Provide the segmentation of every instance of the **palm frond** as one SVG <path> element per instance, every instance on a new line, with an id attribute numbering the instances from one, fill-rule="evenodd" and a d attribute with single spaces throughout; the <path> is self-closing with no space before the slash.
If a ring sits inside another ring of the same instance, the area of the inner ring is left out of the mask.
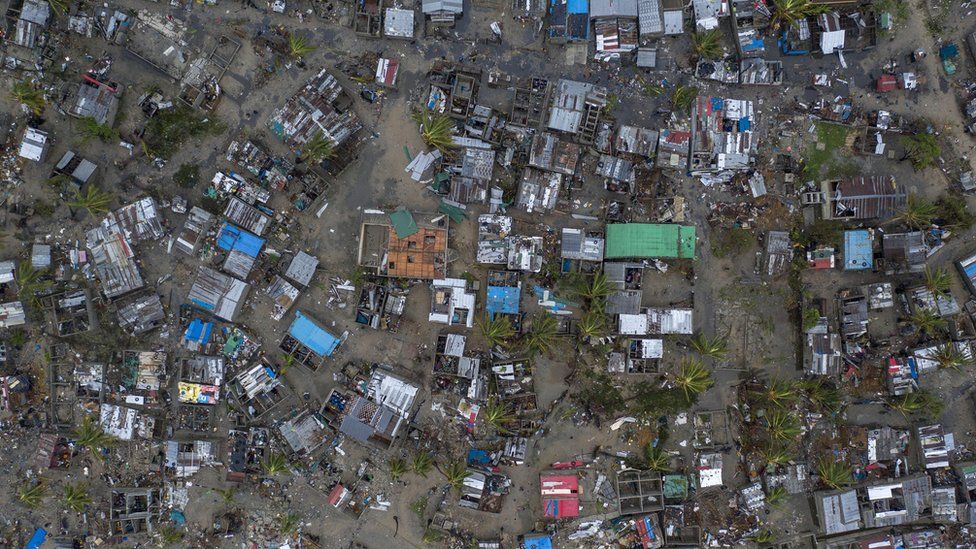
<path id="1" fill-rule="evenodd" d="M 691 401 L 694 397 L 708 390 L 714 383 L 711 373 L 702 362 L 694 359 L 686 359 L 682 363 L 678 373 L 674 377 L 674 382 L 677 388 L 681 389 L 684 393 L 687 400 Z"/>
<path id="2" fill-rule="evenodd" d="M 433 467 L 433 459 L 429 453 L 425 452 L 419 452 L 414 454 L 411 460 L 411 469 L 414 473 L 426 478 L 428 473 L 430 472 Z"/>
<path id="3" fill-rule="evenodd" d="M 300 58 L 317 49 L 316 46 L 312 45 L 305 35 L 289 34 L 288 41 L 289 54 L 296 59 Z"/>
<path id="4" fill-rule="evenodd" d="M 842 461 L 826 456 L 817 461 L 817 473 L 822 483 L 829 488 L 834 489 L 839 489 L 842 487 L 852 485 L 853 470 L 851 466 Z"/>
<path id="5" fill-rule="evenodd" d="M 80 483 L 74 484 L 66 484 L 64 491 L 64 502 L 67 508 L 77 513 L 83 512 L 85 508 L 94 502 L 88 492 L 87 485 Z"/>
<path id="6" fill-rule="evenodd" d="M 728 351 L 728 341 L 726 337 L 720 336 L 709 337 L 703 333 L 699 332 L 691 339 L 691 346 L 699 355 L 717 360 L 724 359 Z"/>
<path id="7" fill-rule="evenodd" d="M 443 152 L 457 147 L 454 140 L 455 123 L 451 118 L 443 114 L 435 113 L 426 109 L 422 109 L 413 113 L 413 118 L 418 124 L 420 128 L 422 138 L 427 145 L 434 147 Z"/>

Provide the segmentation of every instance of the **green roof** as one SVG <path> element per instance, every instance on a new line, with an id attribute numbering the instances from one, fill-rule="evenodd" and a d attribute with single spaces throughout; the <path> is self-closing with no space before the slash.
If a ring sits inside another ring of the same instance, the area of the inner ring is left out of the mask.
<path id="1" fill-rule="evenodd" d="M 672 224 L 659 224 L 627 223 L 607 225 L 605 243 L 605 259 L 632 258 L 682 258 L 693 259 L 695 255 L 696 235 L 695 227 Z"/>
<path id="2" fill-rule="evenodd" d="M 671 474 L 667 475 L 664 475 L 663 482 L 664 497 L 668 499 L 683 499 L 688 496 L 689 488 L 688 478 L 683 475 Z"/>
<path id="3" fill-rule="evenodd" d="M 389 214 L 390 219 L 398 238 L 404 239 L 420 231 L 411 213 L 403 207 Z"/>

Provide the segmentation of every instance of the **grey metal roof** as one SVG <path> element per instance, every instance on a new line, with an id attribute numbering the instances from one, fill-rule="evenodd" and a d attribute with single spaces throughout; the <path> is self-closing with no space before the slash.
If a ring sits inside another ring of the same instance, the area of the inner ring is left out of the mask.
<path id="1" fill-rule="evenodd" d="M 659 0 L 637 0 L 639 27 L 639 31 L 641 35 L 661 34 L 664 30 L 664 25 Z"/>
<path id="2" fill-rule="evenodd" d="M 624 314 L 635 314 L 639 313 L 641 304 L 642 294 L 641 290 L 620 290 L 608 295 L 606 302 L 606 312 L 609 315 Z"/>
<path id="3" fill-rule="evenodd" d="M 638 17 L 638 0 L 591 0 L 589 10 L 591 20 L 603 17 Z"/>
<path id="4" fill-rule="evenodd" d="M 412 38 L 414 34 L 414 10 L 410 9 L 387 8 L 385 11 L 384 26 L 384 34 L 389 37 Z"/>
<path id="5" fill-rule="evenodd" d="M 428 14 L 442 12 L 446 12 L 456 14 L 461 14 L 463 11 L 463 0 L 424 0 L 422 6 L 423 13 Z"/>
<path id="6" fill-rule="evenodd" d="M 494 150 L 488 150 L 473 148 L 470 147 L 465 149 L 461 167 L 461 176 L 484 180 L 490 180 L 492 177 L 495 154 Z"/>
<path id="7" fill-rule="evenodd" d="M 318 259 L 300 250 L 292 260 L 285 274 L 286 277 L 299 284 L 304 286 L 308 286 L 314 274 L 319 262 Z"/>
<path id="8" fill-rule="evenodd" d="M 565 79 L 561 79 L 557 84 L 549 119 L 548 128 L 573 133 L 578 130 L 585 108 L 587 96 L 592 92 L 606 92 L 605 88 L 589 83 Z"/>
<path id="9" fill-rule="evenodd" d="M 26 0 L 23 4 L 19 18 L 45 27 L 50 17 L 50 7 L 47 2 L 36 0 Z"/>
<path id="10" fill-rule="evenodd" d="M 562 228 L 561 252 L 562 258 L 589 261 L 601 262 L 603 258 L 604 242 L 604 238 L 594 237 L 587 237 L 583 230 L 568 228 Z"/>
<path id="11" fill-rule="evenodd" d="M 842 492 L 834 492 L 823 494 L 818 494 L 815 499 L 820 525 L 826 535 L 832 535 L 860 529 L 860 518 L 856 491 L 852 489 Z"/>
<path id="12" fill-rule="evenodd" d="M 639 48 L 638 50 L 636 62 L 637 66 L 641 68 L 656 68 L 657 62 L 657 48 Z"/>
<path id="13" fill-rule="evenodd" d="M 684 16 L 682 10 L 670 10 L 668 11 L 664 11 L 664 31 L 665 35 L 678 35 L 684 33 Z"/>

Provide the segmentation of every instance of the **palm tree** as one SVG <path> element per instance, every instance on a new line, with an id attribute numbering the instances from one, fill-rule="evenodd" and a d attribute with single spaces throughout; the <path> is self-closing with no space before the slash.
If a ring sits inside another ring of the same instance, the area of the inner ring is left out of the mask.
<path id="1" fill-rule="evenodd" d="M 829 11 L 828 7 L 824 5 L 815 3 L 808 0 L 774 0 L 772 23 L 775 29 L 784 26 L 788 28 L 798 21 L 813 15 L 817 15 Z"/>
<path id="2" fill-rule="evenodd" d="M 275 476 L 288 470 L 288 461 L 284 454 L 273 452 L 262 462 L 262 467 L 266 475 L 271 476 Z"/>
<path id="3" fill-rule="evenodd" d="M 52 12 L 58 16 L 62 15 L 67 12 L 68 4 L 67 0 L 47 0 Z"/>
<path id="4" fill-rule="evenodd" d="M 663 449 L 662 445 L 655 446 L 651 443 L 647 443 L 643 448 L 640 463 L 640 468 L 656 472 L 665 473 L 670 472 L 671 457 Z"/>
<path id="5" fill-rule="evenodd" d="M 112 195 L 99 189 L 94 184 L 89 184 L 84 192 L 80 190 L 76 189 L 75 194 L 75 199 L 67 203 L 69 206 L 81 208 L 86 210 L 90 216 L 94 217 L 106 213 L 112 200 Z"/>
<path id="6" fill-rule="evenodd" d="M 64 503 L 69 509 L 77 513 L 83 512 L 86 506 L 94 502 L 87 490 L 87 486 L 81 483 L 74 484 L 66 484 L 64 492 Z"/>
<path id="7" fill-rule="evenodd" d="M 481 410 L 479 415 L 485 423 L 501 433 L 509 433 L 508 426 L 516 419 L 508 405 L 496 398 L 490 398 L 487 403 Z"/>
<path id="8" fill-rule="evenodd" d="M 453 137 L 455 126 L 454 121 L 449 117 L 443 114 L 435 113 L 426 109 L 422 109 L 413 113 L 413 117 L 420 127 L 421 135 L 426 144 L 436 148 L 442 152 L 447 152 L 448 150 L 456 147 Z"/>
<path id="9" fill-rule="evenodd" d="M 853 469 L 846 463 L 828 456 L 826 456 L 817 461 L 817 473 L 822 483 L 826 486 L 832 489 L 839 489 L 844 486 L 848 486 L 852 484 Z"/>
<path id="10" fill-rule="evenodd" d="M 558 329 L 558 323 L 552 315 L 543 313 L 534 317 L 528 333 L 525 338 L 524 345 L 526 354 L 530 357 L 534 356 L 540 353 L 550 354 Z"/>
<path id="11" fill-rule="evenodd" d="M 654 83 L 650 83 L 638 75 L 634 78 L 636 78 L 641 88 L 643 95 L 650 97 L 659 97 L 665 93 L 666 89 L 662 84 Z"/>
<path id="12" fill-rule="evenodd" d="M 43 500 L 47 495 L 47 486 L 40 480 L 34 483 L 21 485 L 18 489 L 17 494 L 17 498 L 19 502 L 29 508 L 33 509 L 39 507 Z"/>
<path id="13" fill-rule="evenodd" d="M 692 35 L 693 51 L 700 59 L 717 59 L 721 58 L 724 51 L 721 42 L 721 35 L 718 29 L 713 29 L 702 32 L 696 32 Z"/>
<path id="14" fill-rule="evenodd" d="M 699 91 L 697 87 L 691 86 L 678 85 L 674 89 L 671 96 L 671 103 L 672 109 L 679 111 L 685 111 L 691 108 L 697 97 Z"/>
<path id="15" fill-rule="evenodd" d="M 902 142 L 905 147 L 905 154 L 901 160 L 910 160 L 915 171 L 922 170 L 933 165 L 938 161 L 942 154 L 942 150 L 935 135 L 928 133 L 920 133 L 902 137 Z"/>
<path id="16" fill-rule="evenodd" d="M 433 466 L 433 459 L 429 453 L 425 452 L 419 452 L 414 454 L 411 460 L 411 470 L 415 473 L 425 478 L 432 468 Z"/>
<path id="17" fill-rule="evenodd" d="M 40 116 L 43 112 L 46 102 L 43 91 L 34 88 L 30 82 L 26 81 L 15 82 L 12 88 L 11 94 L 11 98 L 18 103 L 25 106 L 30 112 L 36 116 Z"/>
<path id="18" fill-rule="evenodd" d="M 796 415 L 785 410 L 775 409 L 766 414 L 767 427 L 770 437 L 774 440 L 784 442 L 792 441 L 802 434 L 802 429 Z"/>
<path id="19" fill-rule="evenodd" d="M 577 325 L 577 332 L 579 337 L 582 342 L 587 342 L 603 338 L 607 336 L 609 331 L 607 316 L 602 311 L 596 310 L 590 310 L 585 313 Z"/>
<path id="20" fill-rule="evenodd" d="M 298 59 L 315 50 L 316 46 L 310 44 L 307 37 L 303 35 L 290 34 L 288 38 L 288 43 L 289 53 L 291 57 Z"/>
<path id="21" fill-rule="evenodd" d="M 782 486 L 775 486 L 770 489 L 766 497 L 766 500 L 769 505 L 774 506 L 784 501 L 789 495 L 786 489 Z"/>
<path id="22" fill-rule="evenodd" d="M 909 415 L 918 414 L 928 417 L 936 417 L 942 414 L 945 404 L 943 400 L 932 393 L 924 390 L 917 391 L 894 397 L 888 400 L 887 403 L 891 408 L 901 413 L 906 419 Z"/>
<path id="23" fill-rule="evenodd" d="M 224 489 L 216 488 L 212 489 L 215 493 L 219 495 L 222 501 L 226 504 L 230 504 L 233 500 L 236 494 L 236 489 L 232 487 Z"/>
<path id="24" fill-rule="evenodd" d="M 779 407 L 786 407 L 797 395 L 796 388 L 785 381 L 777 379 L 771 379 L 764 388 L 755 391 L 754 394 L 757 399 L 759 404 L 767 403 Z"/>
<path id="25" fill-rule="evenodd" d="M 602 301 L 612 294 L 615 290 L 606 274 L 599 272 L 591 276 L 582 276 L 575 285 L 574 294 L 590 303 Z"/>
<path id="26" fill-rule="evenodd" d="M 917 334 L 922 335 L 934 336 L 946 326 L 946 321 L 935 312 L 925 308 L 920 308 L 911 316 L 911 321 L 915 326 L 915 330 Z"/>
<path id="27" fill-rule="evenodd" d="M 684 393 L 686 398 L 689 402 L 698 395 L 708 390 L 714 383 L 710 372 L 701 361 L 694 359 L 685 359 L 682 363 L 680 370 L 674 377 L 674 382 L 677 388 L 681 389 Z"/>
<path id="28" fill-rule="evenodd" d="M 728 348 L 728 341 L 726 337 L 720 336 L 709 337 L 703 333 L 700 332 L 691 339 L 691 347 L 701 356 L 718 360 L 723 360 L 727 354 Z"/>
<path id="29" fill-rule="evenodd" d="M 82 124 L 80 131 L 84 141 L 95 138 L 105 141 L 114 140 L 117 136 L 117 132 L 110 126 L 106 124 L 100 124 L 94 117 L 86 117 L 81 119 Z"/>
<path id="30" fill-rule="evenodd" d="M 777 466 L 785 464 L 791 460 L 791 456 L 785 447 L 778 444 L 771 444 L 762 450 L 760 454 L 766 466 Z"/>
<path id="31" fill-rule="evenodd" d="M 51 285 L 50 281 L 41 280 L 44 274 L 43 270 L 34 269 L 29 261 L 23 261 L 18 264 L 15 276 L 15 280 L 20 301 L 37 306 L 39 303 L 38 293 L 50 287 Z"/>
<path id="32" fill-rule="evenodd" d="M 303 157 L 310 162 L 317 163 L 330 158 L 335 154 L 334 147 L 334 143 L 331 139 L 326 137 L 322 132 L 319 132 L 305 143 L 303 150 Z"/>
<path id="33" fill-rule="evenodd" d="M 842 396 L 839 390 L 830 383 L 820 378 L 810 380 L 801 382 L 799 385 L 805 392 L 808 399 L 823 410 L 827 412 L 834 412 L 840 409 L 842 402 Z"/>
<path id="34" fill-rule="evenodd" d="M 280 369 L 278 373 L 279 377 L 284 375 L 295 363 L 295 357 L 291 354 L 284 355 Z"/>
<path id="35" fill-rule="evenodd" d="M 968 367 L 973 366 L 974 362 L 973 357 L 968 353 L 961 349 L 954 342 L 947 342 L 937 347 L 931 354 L 929 358 L 936 362 L 940 368 L 946 368 L 959 371 L 964 367 Z"/>
<path id="36" fill-rule="evenodd" d="M 298 529 L 300 525 L 300 516 L 295 513 L 289 512 L 278 516 L 278 531 L 283 535 L 290 538 Z"/>
<path id="37" fill-rule="evenodd" d="M 401 478 L 408 470 L 407 464 L 403 459 L 394 457 L 396 458 L 390 458 L 387 463 L 389 470 L 390 479 L 395 482 Z"/>
<path id="38" fill-rule="evenodd" d="M 930 226 L 938 210 L 935 205 L 919 197 L 915 194 L 910 194 L 907 199 L 906 206 L 890 221 L 894 222 L 899 221 L 912 228 L 917 229 Z"/>
<path id="39" fill-rule="evenodd" d="M 100 460 L 102 456 L 100 452 L 101 448 L 109 446 L 115 443 L 116 439 L 104 431 L 94 420 L 93 416 L 88 416 L 83 421 L 81 425 L 75 432 L 75 443 L 80 447 L 88 449 L 92 455 Z"/>
<path id="40" fill-rule="evenodd" d="M 932 295 L 934 299 L 948 294 L 951 287 L 951 276 L 947 269 L 939 267 L 933 270 L 926 266 L 924 273 L 924 286 Z"/>
<path id="41" fill-rule="evenodd" d="M 478 324 L 479 331 L 490 347 L 507 347 L 509 340 L 516 334 L 508 317 L 503 315 L 498 315 L 493 318 L 486 318 Z"/>
<path id="42" fill-rule="evenodd" d="M 447 466 L 441 471 L 450 486 L 459 493 L 464 484 L 464 480 L 470 475 L 464 463 L 459 460 L 454 460 L 447 464 Z"/>

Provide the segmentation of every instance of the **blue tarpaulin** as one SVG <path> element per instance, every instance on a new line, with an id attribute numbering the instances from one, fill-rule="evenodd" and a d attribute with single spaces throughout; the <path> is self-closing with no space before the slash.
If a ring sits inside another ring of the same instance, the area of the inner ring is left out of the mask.
<path id="1" fill-rule="evenodd" d="M 204 345 L 208 342 L 212 333 L 213 326 L 213 322 L 205 322 L 200 319 L 193 319 L 189 325 L 185 333 L 185 340 L 188 341 L 198 342 L 199 344 Z"/>
<path id="2" fill-rule="evenodd" d="M 253 258 L 257 258 L 263 246 L 265 241 L 261 238 L 232 224 L 226 222 L 221 228 L 217 241 L 217 246 L 224 251 L 230 251 L 235 250 Z"/>
<path id="3" fill-rule="evenodd" d="M 567 12 L 571 14 L 588 14 L 588 0 L 568 0 L 567 5 Z"/>
<path id="4" fill-rule="evenodd" d="M 493 317 L 496 313 L 507 314 L 518 314 L 520 310 L 520 287 L 488 286 L 487 291 L 487 300 L 486 309 L 487 313 Z"/>
<path id="5" fill-rule="evenodd" d="M 714 112 L 715 111 L 722 110 L 724 107 L 724 99 L 717 97 L 710 97 L 711 107 Z"/>
<path id="6" fill-rule="evenodd" d="M 339 339 L 334 336 L 319 326 L 309 318 L 305 316 L 299 311 L 289 330 L 289 334 L 313 352 L 320 356 L 331 356 L 340 343 Z"/>
<path id="7" fill-rule="evenodd" d="M 181 527 L 186 521 L 184 514 L 178 510 L 172 510 L 170 513 L 170 519 L 175 523 Z"/>
<path id="8" fill-rule="evenodd" d="M 467 462 L 469 466 L 483 466 L 491 464 L 491 458 L 487 451 L 478 449 L 469 449 L 467 456 Z"/>
<path id="9" fill-rule="evenodd" d="M 46 539 L 47 533 L 45 529 L 41 528 L 37 528 L 33 535 L 27 543 L 24 549 L 39 549 L 44 543 Z"/>
<path id="10" fill-rule="evenodd" d="M 739 119 L 738 124 L 738 131 L 743 132 L 748 131 L 751 126 L 751 122 L 748 117 L 744 117 Z"/>
<path id="11" fill-rule="evenodd" d="M 538 534 L 524 535 L 523 541 L 526 549 L 553 549 L 552 539 L 547 535 Z"/>

